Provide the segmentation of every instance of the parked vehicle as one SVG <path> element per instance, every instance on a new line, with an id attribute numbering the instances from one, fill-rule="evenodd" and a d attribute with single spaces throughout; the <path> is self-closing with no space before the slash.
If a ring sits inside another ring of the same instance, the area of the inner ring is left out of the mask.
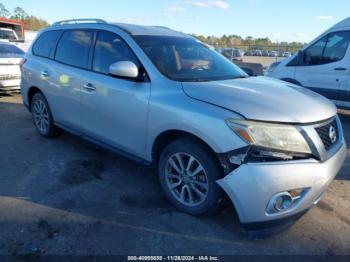
<path id="1" fill-rule="evenodd" d="M 329 29 L 303 48 L 298 54 L 284 60 L 271 64 L 267 72 L 268 76 L 284 80 L 309 89 L 321 94 L 330 99 L 340 108 L 350 109 L 350 81 L 349 77 L 350 71 L 350 51 L 348 47 L 350 40 L 350 17 L 335 25 Z"/>
<path id="2" fill-rule="evenodd" d="M 143 26 L 122 24 L 110 24 L 103 21 L 90 19 L 59 22 L 41 32 L 28 51 L 22 63 L 22 90 L 23 102 L 32 114 L 34 124 L 39 134 L 50 139 L 55 136 L 63 129 L 143 164 L 156 166 L 162 188 L 170 201 L 180 210 L 195 215 L 216 211 L 221 205 L 225 191 L 233 203 L 242 224 L 249 232 L 292 221 L 299 217 L 318 202 L 339 170 L 345 158 L 346 148 L 341 125 L 334 105 L 325 98 L 294 85 L 264 77 L 250 77 L 235 65 L 216 52 L 207 48 L 191 36 L 162 27 Z"/>
<path id="3" fill-rule="evenodd" d="M 24 42 L 25 40 L 24 27 L 24 22 L 20 20 L 13 19 L 9 19 L 2 17 L 0 17 L 0 38 L 3 39 L 7 39 L 12 42 Z"/>
<path id="4" fill-rule="evenodd" d="M 254 56 L 263 56 L 262 51 L 260 50 L 255 50 L 254 52 Z"/>
<path id="5" fill-rule="evenodd" d="M 14 41 L 18 41 L 19 39 L 15 31 L 11 29 L 5 28 L 0 28 L 0 39 L 3 40 Z"/>
<path id="6" fill-rule="evenodd" d="M 276 51 L 270 51 L 269 54 L 270 57 L 278 57 L 278 52 Z"/>
<path id="7" fill-rule="evenodd" d="M 24 55 L 23 51 L 14 45 L 8 42 L 0 41 L 0 92 L 16 91 L 20 91 L 20 74 L 21 76 L 20 67 L 20 62 Z"/>
<path id="8" fill-rule="evenodd" d="M 222 50 L 221 49 L 221 54 L 231 61 L 241 61 L 242 63 L 243 59 L 242 56 L 239 50 L 234 48 L 226 48 Z"/>
<path id="9" fill-rule="evenodd" d="M 244 55 L 247 56 L 253 56 L 254 55 L 254 51 L 253 50 L 250 50 L 246 51 Z"/>
<path id="10" fill-rule="evenodd" d="M 267 50 L 263 50 L 262 53 L 263 56 L 269 56 L 269 51 Z"/>
<path id="11" fill-rule="evenodd" d="M 281 55 L 284 57 L 291 57 L 291 53 L 289 52 L 285 52 Z"/>

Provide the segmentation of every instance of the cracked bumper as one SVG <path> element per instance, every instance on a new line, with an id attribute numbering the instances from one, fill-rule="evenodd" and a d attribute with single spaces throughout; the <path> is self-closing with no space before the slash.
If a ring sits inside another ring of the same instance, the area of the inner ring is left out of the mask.
<path id="1" fill-rule="evenodd" d="M 344 142 L 338 151 L 329 159 L 322 163 L 315 160 L 303 160 L 287 162 L 259 163 L 248 163 L 242 165 L 217 182 L 229 196 L 235 207 L 242 224 L 255 224 L 260 222 L 264 223 L 273 224 L 273 220 L 280 221 L 304 212 L 314 205 L 321 197 L 340 169 L 346 157 L 346 144 Z M 268 214 L 266 208 L 272 196 L 277 193 L 300 188 L 310 188 L 298 204 L 280 213 Z"/>

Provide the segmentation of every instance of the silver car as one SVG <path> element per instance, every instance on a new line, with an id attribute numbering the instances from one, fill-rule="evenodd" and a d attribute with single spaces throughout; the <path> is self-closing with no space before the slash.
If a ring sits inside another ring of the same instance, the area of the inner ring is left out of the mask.
<path id="1" fill-rule="evenodd" d="M 24 56 L 24 52 L 12 43 L 6 42 L 0 40 L 0 93 L 5 92 L 18 92 L 20 88 L 20 64 L 21 60 Z"/>
<path id="2" fill-rule="evenodd" d="M 22 77 L 21 86 L 24 104 L 32 114 L 34 124 L 38 132 L 44 137 L 51 138 L 66 130 L 92 142 L 144 164 L 157 167 L 161 186 L 171 203 L 182 211 L 195 215 L 216 211 L 221 206 L 226 193 L 233 204 L 243 226 L 251 232 L 292 222 L 318 202 L 341 167 L 346 155 L 346 148 L 341 125 L 334 105 L 323 97 L 311 91 L 292 84 L 264 77 L 249 77 L 235 65 L 191 36 L 163 27 L 141 26 L 125 24 L 112 24 L 99 20 L 73 20 L 58 22 L 42 31 L 29 49 L 22 64 Z"/>

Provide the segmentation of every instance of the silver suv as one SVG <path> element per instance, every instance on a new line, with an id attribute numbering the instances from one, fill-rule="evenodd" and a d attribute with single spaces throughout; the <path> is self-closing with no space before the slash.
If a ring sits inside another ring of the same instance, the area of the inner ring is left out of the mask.
<path id="1" fill-rule="evenodd" d="M 32 114 L 35 127 L 42 136 L 50 138 L 56 136 L 62 129 L 144 164 L 156 166 L 162 187 L 169 200 L 180 210 L 195 215 L 217 210 L 227 193 L 233 203 L 242 224 L 251 231 L 293 221 L 318 202 L 339 170 L 345 158 L 346 150 L 341 124 L 334 105 L 322 96 L 295 85 L 264 77 L 249 77 L 235 65 L 191 36 L 163 27 L 122 24 L 111 24 L 101 20 L 73 20 L 58 22 L 40 32 L 22 62 L 22 77 L 21 86 L 24 104 Z"/>

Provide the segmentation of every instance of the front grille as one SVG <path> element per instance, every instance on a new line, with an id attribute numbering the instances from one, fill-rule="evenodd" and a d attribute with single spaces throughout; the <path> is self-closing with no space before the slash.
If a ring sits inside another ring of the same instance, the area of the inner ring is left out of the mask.
<path id="1" fill-rule="evenodd" d="M 324 125 L 320 126 L 316 128 L 315 129 L 322 141 L 327 152 L 334 144 L 336 144 L 337 143 L 339 138 L 338 131 L 338 127 L 336 119 L 334 119 L 334 120 Z M 330 134 L 330 130 L 331 126 L 333 127 L 335 132 L 336 138 L 336 140 L 332 142 Z"/>

